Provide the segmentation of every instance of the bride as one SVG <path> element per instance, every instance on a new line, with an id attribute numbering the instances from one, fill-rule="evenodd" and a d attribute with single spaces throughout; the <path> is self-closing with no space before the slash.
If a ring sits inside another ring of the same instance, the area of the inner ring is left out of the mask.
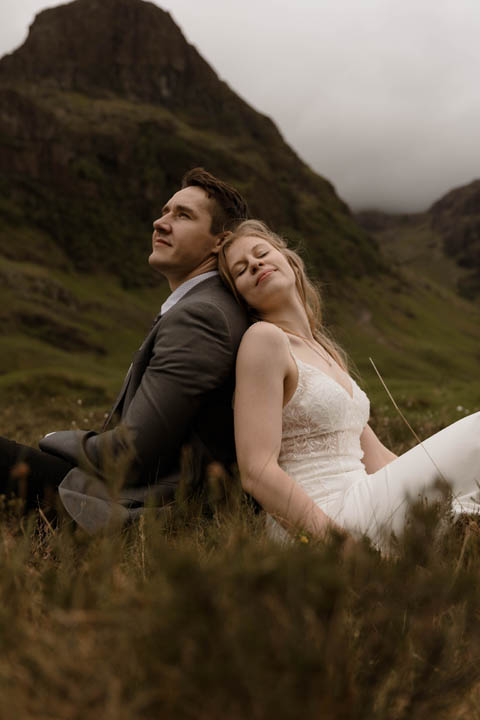
<path id="1" fill-rule="evenodd" d="M 381 548 L 392 533 L 401 534 L 406 519 L 409 500 L 441 498 L 438 480 L 446 481 L 452 490 L 452 510 L 454 514 L 480 512 L 480 412 L 465 417 L 398 457 L 384 446 L 369 426 L 369 400 L 348 372 L 345 354 L 327 335 L 322 325 L 319 295 L 305 273 L 302 259 L 260 221 L 246 220 L 224 243 L 219 256 L 220 273 L 238 299 L 246 304 L 256 322 L 245 333 L 238 352 L 235 400 L 235 435 L 239 468 L 243 487 L 267 510 L 270 533 L 283 539 L 300 531 L 322 536 L 330 528 L 341 528 L 355 536 L 366 534 Z"/>

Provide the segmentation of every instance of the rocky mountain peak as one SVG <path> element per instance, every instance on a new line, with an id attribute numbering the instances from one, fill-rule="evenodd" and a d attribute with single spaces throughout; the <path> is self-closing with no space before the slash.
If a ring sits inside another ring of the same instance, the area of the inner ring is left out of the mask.
<path id="1" fill-rule="evenodd" d="M 193 95 L 209 96 L 219 82 L 216 74 L 187 41 L 169 14 L 152 3 L 141 0 L 76 0 L 71 3 L 39 12 L 31 26 L 28 37 L 23 46 L 0 61 L 0 76 L 31 82 L 47 81 L 61 89 L 97 95 L 114 94 L 147 102 L 173 106 L 194 100 Z"/>

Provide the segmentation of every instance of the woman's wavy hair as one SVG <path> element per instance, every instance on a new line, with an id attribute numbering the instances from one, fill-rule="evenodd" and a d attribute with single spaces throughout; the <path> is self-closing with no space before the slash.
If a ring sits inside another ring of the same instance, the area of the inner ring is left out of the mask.
<path id="1" fill-rule="evenodd" d="M 269 229 L 267 225 L 259 220 L 250 219 L 241 222 L 222 244 L 218 258 L 219 271 L 223 281 L 229 288 L 239 303 L 243 305 L 247 310 L 251 319 L 257 321 L 262 319 L 256 311 L 249 307 L 237 291 L 234 280 L 227 263 L 227 252 L 234 242 L 242 237 L 251 236 L 263 239 L 283 254 L 292 268 L 295 275 L 297 292 L 304 307 L 312 333 L 317 342 L 325 349 L 345 371 L 348 367 L 348 362 L 346 354 L 343 350 L 333 339 L 323 324 L 322 301 L 319 289 L 315 285 L 309 278 L 306 272 L 303 260 L 298 253 L 288 247 L 286 240 Z"/>

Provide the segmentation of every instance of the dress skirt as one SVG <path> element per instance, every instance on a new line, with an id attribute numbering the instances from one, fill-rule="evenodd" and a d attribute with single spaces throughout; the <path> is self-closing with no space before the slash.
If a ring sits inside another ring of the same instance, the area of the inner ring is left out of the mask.
<path id="1" fill-rule="evenodd" d="M 480 411 L 463 418 L 432 436 L 372 474 L 359 470 L 341 475 L 319 478 L 315 484 L 300 483 L 317 504 L 335 523 L 356 536 L 366 535 L 381 548 L 393 532 L 400 536 L 404 528 L 410 503 L 421 499 L 430 502 L 440 501 L 444 495 L 443 486 L 448 485 L 452 494 L 451 507 L 453 515 L 480 513 Z M 268 524 L 273 535 L 279 539 L 288 537 L 285 531 L 273 519 L 269 519 Z M 295 468 L 286 469 L 295 479 Z"/>

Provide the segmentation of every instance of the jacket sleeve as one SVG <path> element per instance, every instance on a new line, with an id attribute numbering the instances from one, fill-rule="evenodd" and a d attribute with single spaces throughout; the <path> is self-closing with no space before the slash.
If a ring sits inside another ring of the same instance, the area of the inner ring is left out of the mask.
<path id="1" fill-rule="evenodd" d="M 113 429 L 99 434 L 86 434 L 70 431 L 49 436 L 47 452 L 55 452 L 55 435 L 63 436 L 63 444 L 69 445 L 69 457 L 82 464 L 86 456 L 101 475 L 109 459 L 129 450 L 133 453 L 137 473 L 154 464 L 167 468 L 176 457 L 208 392 L 221 386 L 233 369 L 235 350 L 225 315 L 216 304 L 204 301 L 195 303 L 182 304 L 171 316 L 167 315 L 159 325 L 152 355 L 136 392 L 120 425 Z M 72 432 L 71 443 L 64 442 Z M 78 450 L 71 450 L 78 441 Z"/>

